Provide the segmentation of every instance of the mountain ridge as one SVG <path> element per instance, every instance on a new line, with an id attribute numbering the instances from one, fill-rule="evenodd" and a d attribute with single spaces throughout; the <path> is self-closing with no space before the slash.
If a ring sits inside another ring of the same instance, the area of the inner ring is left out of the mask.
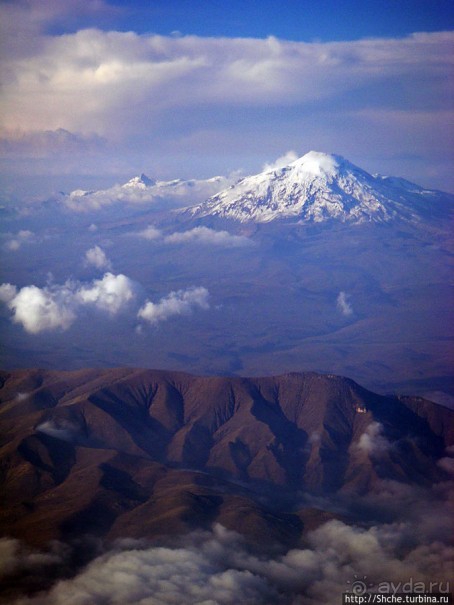
<path id="1" fill-rule="evenodd" d="M 184 531 L 216 521 L 254 539 L 298 540 L 303 530 L 305 515 L 301 501 L 301 493 L 348 498 L 372 496 L 383 482 L 426 487 L 446 476 L 439 463 L 454 440 L 453 412 L 420 398 L 391 398 L 374 394 L 349 379 L 333 375 L 297 372 L 259 378 L 202 376 L 162 370 L 118 368 L 102 370 L 92 369 L 67 372 L 35 370 L 2 371 L 0 375 L 0 407 L 2 480 L 5 502 L 0 519 L 0 532 L 37 544 L 91 532 L 109 539 L 128 536 L 152 538 Z M 320 510 L 312 519 L 326 520 L 327 510 Z"/>

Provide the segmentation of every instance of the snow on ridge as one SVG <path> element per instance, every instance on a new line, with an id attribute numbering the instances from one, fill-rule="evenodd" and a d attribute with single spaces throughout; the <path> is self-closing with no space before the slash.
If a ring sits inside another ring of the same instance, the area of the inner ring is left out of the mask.
<path id="1" fill-rule="evenodd" d="M 314 151 L 310 151 L 290 164 L 290 166 L 299 170 L 304 174 L 315 176 L 328 176 L 333 177 L 338 171 L 340 164 L 343 159 L 337 156 Z"/>
<path id="2" fill-rule="evenodd" d="M 423 197 L 427 198 L 428 191 L 403 179 L 373 176 L 340 156 L 312 151 L 280 168 L 271 168 L 256 175 L 244 178 L 236 184 L 210 198 L 203 203 L 185 210 L 194 217 L 214 216 L 244 222 L 252 221 L 264 223 L 283 218 L 294 218 L 304 222 L 320 222 L 333 219 L 343 222 L 386 222 L 398 217 L 413 221 L 418 219 L 418 208 Z"/>
<path id="3" fill-rule="evenodd" d="M 195 179 L 187 180 L 177 179 L 169 181 L 160 181 L 150 178 L 143 173 L 139 176 L 135 176 L 127 182 L 121 185 L 117 184 L 107 189 L 90 191 L 78 190 L 73 191 L 63 199 L 63 203 L 71 210 L 79 212 L 96 211 L 117 203 L 151 205 L 157 206 L 161 204 L 171 207 L 179 207 L 199 202 L 227 187 L 231 182 L 231 178 L 218 176 L 207 179 Z"/>

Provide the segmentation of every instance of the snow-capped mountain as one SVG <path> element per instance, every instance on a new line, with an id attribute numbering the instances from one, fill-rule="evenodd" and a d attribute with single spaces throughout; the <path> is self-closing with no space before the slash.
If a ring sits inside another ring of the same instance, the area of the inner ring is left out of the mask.
<path id="1" fill-rule="evenodd" d="M 193 179 L 187 180 L 177 179 L 169 181 L 161 181 L 152 179 L 143 174 L 134 177 L 122 185 L 115 185 L 109 189 L 88 191 L 82 190 L 76 190 L 64 197 L 64 204 L 73 211 L 93 211 L 117 203 L 130 204 L 155 205 L 161 202 L 174 207 L 197 203 L 230 185 L 231 181 L 228 177 L 217 176 L 207 179 Z"/>
<path id="2" fill-rule="evenodd" d="M 370 174 L 339 156 L 312 151 L 282 168 L 269 170 L 243 179 L 229 188 L 213 196 L 205 202 L 187 210 L 193 217 L 205 217 L 212 216 L 244 222 L 250 221 L 265 223 L 278 219 L 296 219 L 302 221 L 319 222 L 335 219 L 345 222 L 386 222 L 396 217 L 418 221 L 423 213 L 432 213 L 434 205 L 453 196 L 422 188 L 403 179 Z"/>

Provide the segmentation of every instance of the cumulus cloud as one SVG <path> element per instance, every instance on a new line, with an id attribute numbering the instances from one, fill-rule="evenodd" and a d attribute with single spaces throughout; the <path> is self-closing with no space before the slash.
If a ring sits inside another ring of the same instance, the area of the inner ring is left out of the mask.
<path id="1" fill-rule="evenodd" d="M 112 315 L 116 314 L 130 302 L 135 297 L 135 288 L 133 282 L 126 276 L 122 274 L 115 275 L 109 272 L 107 272 L 102 279 L 94 280 L 90 286 L 82 286 L 76 292 L 77 300 L 84 304 L 92 304 Z"/>
<path id="2" fill-rule="evenodd" d="M 361 91 L 365 83 L 376 85 L 398 75 L 423 77 L 427 83 L 441 85 L 438 74 L 425 73 L 424 65 L 435 60 L 441 71 L 450 68 L 446 53 L 452 42 L 451 33 L 415 34 L 403 39 L 321 43 L 287 42 L 270 37 L 265 40 L 159 36 L 140 36 L 130 32 L 106 32 L 90 29 L 63 36 L 50 37 L 42 48 L 19 61 L 9 53 L 3 59 L 8 68 L 19 73 L 21 77 L 8 79 L 5 84 L 5 122 L 10 128 L 41 129 L 63 128 L 72 131 L 84 130 L 109 133 L 113 111 L 120 106 L 126 109 L 131 85 L 136 91 L 137 104 L 116 125 L 119 130 L 140 128 L 145 106 L 155 117 L 165 108 L 191 104 L 196 107 L 200 102 L 266 105 L 273 102 L 287 105 L 331 97 L 353 89 Z M 54 100 L 53 105 L 38 102 L 51 94 Z M 415 90 L 414 104 L 422 96 L 428 101 L 421 90 Z M 170 97 L 162 94 L 171 88 L 174 94 Z M 436 103 L 443 103 L 444 95 Z"/>
<path id="3" fill-rule="evenodd" d="M 353 308 L 350 302 L 350 295 L 343 291 L 341 291 L 337 298 L 337 307 L 341 314 L 347 317 L 353 315 Z"/>
<path id="4" fill-rule="evenodd" d="M 41 288 L 32 285 L 21 288 L 12 299 L 8 300 L 8 307 L 13 313 L 13 322 L 21 324 L 28 333 L 35 334 L 45 331 L 60 329 L 65 330 L 69 328 L 76 318 L 74 299 L 74 294 L 70 287 L 66 286 Z"/>
<path id="5" fill-rule="evenodd" d="M 138 288 L 136 283 L 125 275 L 106 272 L 103 277 L 84 284 L 69 281 L 62 285 L 54 284 L 45 286 L 41 288 L 34 285 L 18 288 L 12 284 L 6 283 L 0 285 L 0 301 L 7 305 L 12 314 L 12 321 L 21 325 L 29 334 L 38 334 L 42 332 L 58 330 L 67 330 L 76 320 L 81 309 L 93 307 L 112 317 L 129 308 L 137 297 Z M 203 287 L 191 287 L 185 290 L 173 291 L 156 303 L 146 300 L 137 313 L 138 318 L 155 325 L 174 316 L 189 315 L 196 309 L 209 309 L 209 291 Z"/>
<path id="6" fill-rule="evenodd" d="M 117 275 L 107 272 L 102 279 L 95 280 L 88 285 L 83 285 L 72 282 L 67 282 L 62 285 L 51 285 L 40 288 L 34 285 L 23 287 L 19 290 L 11 284 L 1 284 L 0 289 L 0 298 L 12 312 L 12 322 L 21 324 L 26 331 L 32 334 L 60 329 L 65 331 L 73 324 L 77 317 L 77 310 L 84 305 L 91 305 L 113 316 L 126 307 L 135 295 L 135 285 L 129 278 L 121 274 Z"/>
<path id="7" fill-rule="evenodd" d="M 277 158 L 274 162 L 270 163 L 265 163 L 262 168 L 262 171 L 270 171 L 279 169 L 284 167 L 291 163 L 297 159 L 298 159 L 298 154 L 295 152 L 290 150 L 281 156 Z"/>
<path id="8" fill-rule="evenodd" d="M 91 265 L 99 269 L 111 269 L 111 262 L 107 257 L 103 249 L 96 245 L 85 252 L 85 262 L 89 265 Z"/>
<path id="9" fill-rule="evenodd" d="M 8 158 L 20 153 L 36 157 L 50 153 L 54 162 L 62 150 L 83 149 L 99 153 L 115 149 L 116 158 L 123 153 L 130 168 L 132 158 L 143 152 L 175 162 L 183 166 L 199 154 L 228 158 L 229 164 L 242 148 L 247 149 L 239 162 L 251 155 L 251 140 L 255 140 L 254 156 L 260 159 L 270 149 L 296 144 L 302 135 L 308 146 L 360 157 L 371 157 L 370 147 L 381 150 L 374 157 L 386 156 L 389 163 L 407 154 L 433 159 L 425 174 L 437 168 L 434 159 L 442 160 L 439 149 L 448 149 L 453 134 L 446 126 L 452 117 L 451 93 L 449 89 L 453 32 L 418 33 L 399 39 L 373 39 L 338 42 L 300 42 L 265 39 L 140 35 L 133 32 L 103 31 L 93 28 L 60 35 L 43 34 L 37 28 L 24 35 L 14 35 L 28 17 L 22 9 L 16 18 L 8 17 L 9 32 L 2 57 L 4 152 Z M 273 129 L 263 129 L 263 111 L 252 117 L 251 107 L 272 111 Z M 130 90 L 134 90 L 135 104 L 130 103 Z M 337 141 L 343 141 L 343 149 L 335 149 Z M 298 108 L 294 116 L 287 108 Z M 10 2 L 7 11 L 15 12 Z"/>
<path id="10" fill-rule="evenodd" d="M 154 325 L 166 320 L 173 316 L 186 315 L 191 314 L 194 309 L 199 308 L 205 310 L 209 308 L 209 293 L 207 289 L 203 287 L 194 287 L 184 290 L 173 291 L 167 296 L 163 298 L 157 303 L 146 301 L 144 305 L 138 312 L 138 317 Z"/>

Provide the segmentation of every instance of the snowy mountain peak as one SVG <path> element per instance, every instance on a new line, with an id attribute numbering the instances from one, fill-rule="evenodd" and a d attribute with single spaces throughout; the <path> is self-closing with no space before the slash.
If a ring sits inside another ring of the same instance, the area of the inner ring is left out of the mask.
<path id="1" fill-rule="evenodd" d="M 366 222 L 386 222 L 396 217 L 417 222 L 423 212 L 428 212 L 428 200 L 436 201 L 442 194 L 424 189 L 405 180 L 371 175 L 340 156 L 311 151 L 283 168 L 273 169 L 243 179 L 229 188 L 216 194 L 203 203 L 188 209 L 187 213 L 196 218 L 211 216 L 245 222 L 251 221 L 261 223 L 269 222 L 278 219 L 292 219 L 301 222 L 321 222 L 334 219 L 343 222 L 359 223 Z"/>
<path id="2" fill-rule="evenodd" d="M 310 151 L 290 164 L 289 167 L 300 173 L 305 175 L 317 177 L 333 177 L 338 173 L 340 165 L 345 162 L 342 157 L 314 151 Z"/>
<path id="3" fill-rule="evenodd" d="M 148 177 L 143 173 L 139 176 L 134 177 L 122 186 L 125 187 L 130 187 L 143 189 L 149 187 L 156 185 L 156 181 Z"/>

